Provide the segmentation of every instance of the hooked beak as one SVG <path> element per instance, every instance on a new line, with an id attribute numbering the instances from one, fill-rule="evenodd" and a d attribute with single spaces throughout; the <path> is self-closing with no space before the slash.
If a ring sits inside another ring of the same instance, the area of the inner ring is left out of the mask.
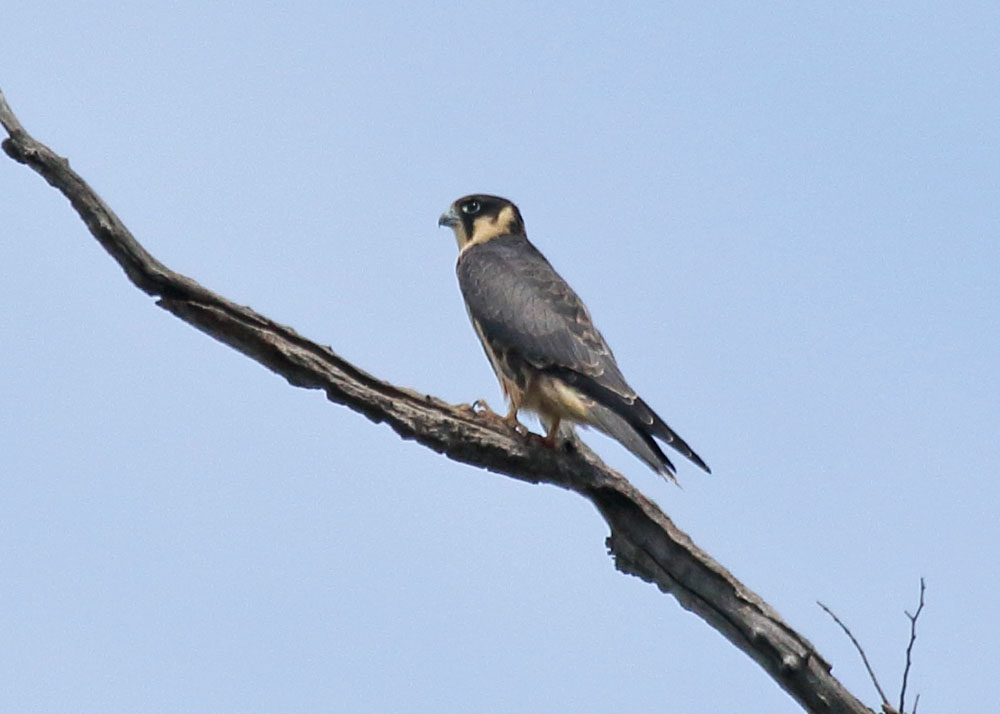
<path id="1" fill-rule="evenodd" d="M 445 226 L 453 228 L 460 223 L 460 219 L 454 207 L 450 207 L 447 211 L 440 216 L 438 220 L 438 226 Z"/>

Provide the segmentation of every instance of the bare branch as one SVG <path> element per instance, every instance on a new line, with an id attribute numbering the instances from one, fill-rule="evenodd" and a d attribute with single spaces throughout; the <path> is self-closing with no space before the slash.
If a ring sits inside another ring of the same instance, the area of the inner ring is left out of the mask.
<path id="1" fill-rule="evenodd" d="M 900 712 L 905 712 L 905 696 L 911 664 L 911 658 L 912 652 L 916 638 L 916 627 L 917 621 L 924 607 L 925 583 L 924 578 L 921 578 L 918 608 L 912 616 L 908 611 L 903 611 L 910 620 L 910 637 L 906 651 L 906 660 L 901 687 L 899 708 Z M 916 714 L 916 709 L 919 699 L 919 694 L 914 703 L 914 709 L 913 714 Z"/>
<path id="2" fill-rule="evenodd" d="M 174 272 L 152 257 L 69 164 L 25 132 L 0 93 L 0 121 L 11 136 L 2 145 L 9 157 L 32 168 L 65 195 L 95 237 L 139 289 L 158 298 L 157 305 L 278 373 L 294 386 L 323 390 L 331 401 L 345 405 L 376 422 L 385 422 L 403 438 L 414 440 L 453 459 L 531 483 L 548 483 L 576 492 L 593 503 L 611 528 L 606 542 L 619 570 L 638 576 L 675 597 L 682 607 L 695 613 L 753 659 L 807 711 L 825 714 L 871 714 L 830 672 L 830 667 L 807 640 L 788 626 L 771 607 L 695 544 L 652 502 L 578 441 L 561 451 L 545 448 L 538 439 L 522 437 L 491 416 L 379 380 L 325 348 L 299 335 L 295 331 L 212 292 L 191 279 Z"/>
<path id="3" fill-rule="evenodd" d="M 849 638 L 859 653 L 862 659 L 868 673 L 877 691 L 881 698 L 883 710 L 890 714 L 895 714 L 871 666 L 864 650 L 849 628 L 841 621 L 835 613 L 822 602 L 817 601 L 817 603 L 842 629 Z"/>

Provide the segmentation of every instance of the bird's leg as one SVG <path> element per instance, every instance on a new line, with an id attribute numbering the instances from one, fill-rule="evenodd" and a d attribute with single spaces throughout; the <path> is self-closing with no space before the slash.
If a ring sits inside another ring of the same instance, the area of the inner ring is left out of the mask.
<path id="1" fill-rule="evenodd" d="M 477 399 L 471 404 L 462 405 L 463 408 L 471 411 L 476 414 L 501 421 L 509 428 L 522 435 L 526 435 L 530 433 L 526 426 L 520 423 L 517 416 L 520 406 L 517 402 L 512 401 L 509 410 L 505 416 L 501 416 L 492 410 L 485 399 Z"/>
<path id="2" fill-rule="evenodd" d="M 519 422 L 517 416 L 520 406 L 519 400 L 512 399 L 510 401 L 510 406 L 507 414 L 503 419 L 507 426 L 522 435 L 526 435 L 530 432 L 526 427 Z"/>
<path id="3" fill-rule="evenodd" d="M 557 441 L 558 433 L 561 421 L 560 417 L 554 417 L 551 422 L 547 425 L 546 435 L 543 440 L 544 445 L 550 448 L 555 448 L 557 445 Z"/>

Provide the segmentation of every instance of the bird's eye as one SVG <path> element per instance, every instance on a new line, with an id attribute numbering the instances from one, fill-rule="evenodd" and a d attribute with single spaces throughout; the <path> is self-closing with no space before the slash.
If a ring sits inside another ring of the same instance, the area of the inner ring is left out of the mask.
<path id="1" fill-rule="evenodd" d="M 462 210 L 464 214 L 470 215 L 474 215 L 480 211 L 481 207 L 480 203 L 476 200 L 472 200 L 467 202 L 462 205 Z"/>

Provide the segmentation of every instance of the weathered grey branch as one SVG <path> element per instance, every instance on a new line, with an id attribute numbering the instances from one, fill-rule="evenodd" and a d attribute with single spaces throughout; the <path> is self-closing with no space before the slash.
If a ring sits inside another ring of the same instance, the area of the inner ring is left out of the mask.
<path id="1" fill-rule="evenodd" d="M 174 272 L 152 257 L 81 177 L 70 168 L 69 163 L 25 132 L 0 92 L 0 120 L 10 136 L 2 144 L 9 157 L 35 170 L 66 197 L 97 239 L 139 289 L 158 298 L 158 306 L 268 367 L 295 386 L 324 390 L 330 400 L 345 405 L 376 422 L 385 422 L 405 439 L 412 439 L 453 459 L 528 482 L 553 484 L 575 492 L 594 503 L 611 528 L 607 544 L 619 570 L 642 578 L 675 597 L 681 606 L 697 614 L 753 659 L 807 711 L 822 714 L 867 714 L 871 712 L 830 674 L 830 667 L 811 644 L 786 624 L 772 608 L 696 545 L 652 502 L 579 442 L 562 451 L 547 449 L 537 439 L 516 434 L 493 417 L 381 381 L 337 356 L 331 349 L 309 341 L 291 329 L 209 291 L 194 280 Z"/>

